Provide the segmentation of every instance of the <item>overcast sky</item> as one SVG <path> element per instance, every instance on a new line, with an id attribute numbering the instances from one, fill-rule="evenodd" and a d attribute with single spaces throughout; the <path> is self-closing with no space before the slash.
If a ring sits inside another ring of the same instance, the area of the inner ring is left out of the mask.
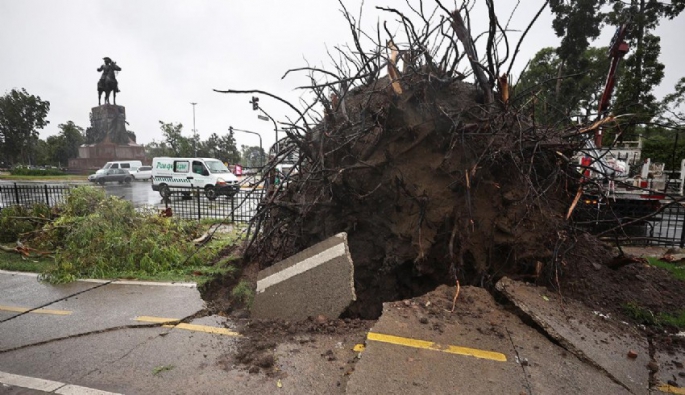
<path id="1" fill-rule="evenodd" d="M 1 0 L 0 5 L 0 95 L 14 88 L 26 88 L 28 92 L 50 102 L 49 124 L 41 133 L 42 138 L 58 133 L 57 126 L 70 120 L 83 127 L 89 126 L 89 112 L 97 103 L 96 85 L 100 74 L 96 71 L 105 56 L 112 58 L 122 69 L 118 76 L 120 91 L 116 103 L 125 106 L 130 129 L 136 132 L 139 144 L 162 139 L 158 121 L 183 123 L 186 136 L 192 135 L 193 113 L 191 102 L 195 102 L 196 129 L 203 140 L 212 133 L 225 134 L 229 126 L 259 132 L 263 137 L 265 150 L 274 142 L 273 124 L 258 119 L 249 102 L 250 95 L 231 95 L 216 93 L 212 89 L 258 89 L 271 92 L 297 104 L 303 92 L 294 88 L 309 83 L 305 74 L 293 74 L 281 79 L 287 69 L 311 65 L 330 69 L 332 63 L 327 54 L 327 49 L 353 42 L 339 2 L 331 0 L 261 1 L 177 0 Z M 676 81 L 685 74 L 685 57 L 681 42 L 685 29 L 682 15 L 657 29 L 662 39 L 662 60 L 666 65 L 666 78 L 656 93 L 660 97 L 671 91 Z M 541 48 L 559 44 L 551 27 L 552 16 L 547 10 L 531 32 L 517 61 L 516 72 Z M 371 34 L 378 20 L 387 21 L 393 33 L 398 26 L 394 15 L 376 10 L 375 6 L 390 6 L 406 9 L 398 0 L 366 0 L 362 12 L 362 29 Z M 508 28 L 522 31 L 542 4 L 543 0 L 524 0 L 514 14 Z M 280 122 L 295 116 L 286 107 L 267 97 L 260 97 L 260 105 Z M 487 18 L 481 9 L 475 8 L 472 18 L 474 32 L 480 32 L 487 28 Z M 517 1 L 496 2 L 500 19 L 507 20 Z M 237 145 L 258 145 L 258 137 L 236 132 Z M 343 1 L 355 18 L 359 15 L 361 0 Z M 614 29 L 608 26 L 596 45 L 607 46 Z M 434 2 L 425 0 L 424 7 L 432 10 Z M 518 40 L 519 33 L 510 33 L 510 40 Z"/>

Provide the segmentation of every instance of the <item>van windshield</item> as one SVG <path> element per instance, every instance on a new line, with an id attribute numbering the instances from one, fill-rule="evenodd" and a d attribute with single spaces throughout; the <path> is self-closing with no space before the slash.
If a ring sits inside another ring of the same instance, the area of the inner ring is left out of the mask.
<path id="1" fill-rule="evenodd" d="M 217 160 L 207 160 L 209 161 L 205 161 L 206 166 L 207 166 L 211 173 L 230 173 L 229 169 L 221 162 Z"/>

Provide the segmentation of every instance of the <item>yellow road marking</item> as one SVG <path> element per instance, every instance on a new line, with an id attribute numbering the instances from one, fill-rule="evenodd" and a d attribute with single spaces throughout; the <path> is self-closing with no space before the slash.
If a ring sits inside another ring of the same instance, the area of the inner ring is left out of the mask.
<path id="1" fill-rule="evenodd" d="M 226 328 L 221 328 L 209 326 L 183 323 L 179 323 L 180 320 L 176 319 L 146 316 L 140 316 L 135 319 L 136 321 L 158 323 L 163 323 L 162 327 L 175 328 L 193 331 L 197 331 L 207 333 L 219 334 L 229 336 L 241 337 L 241 335 Z"/>
<path id="2" fill-rule="evenodd" d="M 685 394 L 685 388 L 678 387 L 674 387 L 669 385 L 664 385 L 657 387 L 657 389 L 662 392 L 676 394 Z"/>
<path id="3" fill-rule="evenodd" d="M 0 305 L 0 311 L 5 311 L 21 313 L 27 312 L 32 313 L 41 314 L 64 315 L 68 315 L 72 314 L 72 311 L 60 310 L 43 309 L 39 309 L 28 311 L 31 309 L 17 307 L 7 306 Z"/>
<path id="4" fill-rule="evenodd" d="M 363 344 L 357 344 L 353 347 L 353 351 L 358 352 L 363 352 L 365 349 L 365 345 Z"/>
<path id="5" fill-rule="evenodd" d="M 366 338 L 369 340 L 410 347 L 415 348 L 432 350 L 444 352 L 452 354 L 471 356 L 482 359 L 486 359 L 503 362 L 508 361 L 505 355 L 497 352 L 487 351 L 478 349 L 449 345 L 444 346 L 433 342 L 382 334 L 369 332 Z"/>

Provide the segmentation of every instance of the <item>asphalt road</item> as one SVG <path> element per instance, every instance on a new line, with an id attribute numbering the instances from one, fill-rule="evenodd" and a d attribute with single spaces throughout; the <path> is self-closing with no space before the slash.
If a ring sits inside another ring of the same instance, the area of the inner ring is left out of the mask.
<path id="1" fill-rule="evenodd" d="M 404 301 L 385 304 L 383 315 L 363 340 L 344 332 L 293 334 L 292 338 L 274 346 L 275 374 L 250 373 L 234 362 L 241 337 L 238 322 L 206 312 L 198 291 L 192 284 L 164 284 L 80 281 L 64 285 L 50 285 L 37 282 L 35 275 L 0 272 L 0 378 L 0 394 L 36 394 L 40 393 L 112 395 L 125 394 L 388 394 L 648 394 L 647 388 L 631 392 L 611 379 L 602 371 L 579 359 L 497 304 L 485 290 L 464 286 L 455 314 L 445 313 L 452 302 L 453 288 L 444 286 L 442 292 Z"/>

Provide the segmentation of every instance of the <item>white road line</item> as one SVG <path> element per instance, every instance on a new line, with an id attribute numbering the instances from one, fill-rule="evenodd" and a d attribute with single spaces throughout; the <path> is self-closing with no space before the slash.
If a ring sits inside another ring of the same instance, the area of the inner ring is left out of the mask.
<path id="1" fill-rule="evenodd" d="M 6 384 L 8 385 L 26 388 L 47 392 L 51 392 L 65 385 L 59 382 L 11 374 L 10 373 L 0 372 L 0 383 Z"/>
<path id="2" fill-rule="evenodd" d="M 98 390 L 91 388 L 67 384 L 55 381 L 47 380 L 31 377 L 13 374 L 4 372 L 0 372 L 0 383 L 13 386 L 48 392 L 53 392 L 62 395 L 122 395 L 122 394 Z"/>
<path id="3" fill-rule="evenodd" d="M 111 392 L 103 391 L 91 388 L 73 385 L 65 385 L 65 386 L 55 391 L 56 394 L 67 395 L 122 395 L 120 394 L 116 394 Z"/>
<path id="4" fill-rule="evenodd" d="M 131 285 L 140 285 L 163 286 L 172 286 L 192 288 L 196 288 L 197 284 L 193 282 L 156 282 L 146 281 L 124 280 L 118 280 L 112 284 Z M 19 275 L 37 278 L 38 274 L 37 273 L 23 272 L 0 270 L 0 274 Z M 108 282 L 112 280 L 92 279 L 82 279 L 77 282 L 96 283 L 100 284 Z"/>
<path id="5" fill-rule="evenodd" d="M 317 254 L 301 261 L 289 267 L 264 278 L 264 279 L 257 281 L 256 293 L 262 293 L 269 287 L 279 283 L 300 274 L 329 261 L 334 258 L 345 254 L 346 253 L 344 241 L 342 239 L 340 243 Z"/>

